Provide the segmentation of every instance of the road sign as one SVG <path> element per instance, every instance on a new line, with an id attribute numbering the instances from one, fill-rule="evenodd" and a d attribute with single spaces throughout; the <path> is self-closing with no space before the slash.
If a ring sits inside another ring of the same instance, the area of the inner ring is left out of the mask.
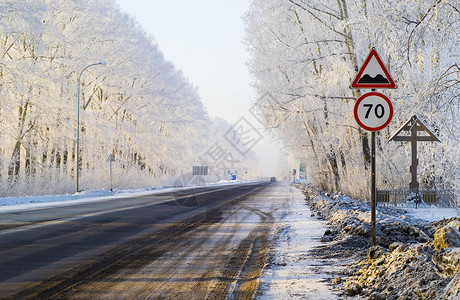
<path id="1" fill-rule="evenodd" d="M 299 179 L 307 179 L 307 167 L 306 163 L 300 163 L 299 166 Z"/>
<path id="2" fill-rule="evenodd" d="M 383 88 L 397 88 L 393 80 L 385 66 L 374 48 L 372 49 L 351 85 L 351 88 L 368 88 L 372 89 Z"/>
<path id="3" fill-rule="evenodd" d="M 354 113 L 355 119 L 360 126 L 364 129 L 370 131 L 378 131 L 386 127 L 390 122 L 392 118 L 393 114 L 393 107 L 389 99 L 384 95 L 380 93 L 375 92 L 371 92 L 361 96 L 356 103 L 354 109 Z"/>
<path id="4" fill-rule="evenodd" d="M 384 128 L 390 123 L 393 115 L 393 108 L 389 99 L 384 95 L 374 91 L 360 97 L 356 103 L 354 109 L 354 116 L 356 121 L 362 128 L 371 132 L 371 246 L 375 246 L 376 216 L 376 200 L 375 173 L 376 166 L 375 153 L 375 132 Z M 378 88 L 396 88 L 394 81 L 374 48 L 373 47 L 350 87 L 358 89 L 363 88 L 377 89 Z"/>
<path id="5" fill-rule="evenodd" d="M 208 175 L 208 166 L 193 166 L 192 173 L 192 175 Z"/>

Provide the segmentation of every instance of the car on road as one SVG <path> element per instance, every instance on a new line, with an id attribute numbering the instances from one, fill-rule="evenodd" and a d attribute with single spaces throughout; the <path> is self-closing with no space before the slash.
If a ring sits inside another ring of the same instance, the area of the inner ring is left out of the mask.
<path id="1" fill-rule="evenodd" d="M 270 177 L 270 182 L 276 182 L 276 177 Z"/>

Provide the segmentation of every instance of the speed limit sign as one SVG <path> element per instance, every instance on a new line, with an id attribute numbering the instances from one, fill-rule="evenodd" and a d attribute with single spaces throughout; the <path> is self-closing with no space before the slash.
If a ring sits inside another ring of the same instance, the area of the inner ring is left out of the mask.
<path id="1" fill-rule="evenodd" d="M 384 95 L 380 93 L 375 92 L 371 92 L 361 96 L 356 103 L 354 109 L 354 113 L 355 119 L 360 126 L 364 129 L 370 131 L 378 131 L 386 127 L 390 122 L 392 118 L 393 114 L 393 107 L 389 99 Z"/>

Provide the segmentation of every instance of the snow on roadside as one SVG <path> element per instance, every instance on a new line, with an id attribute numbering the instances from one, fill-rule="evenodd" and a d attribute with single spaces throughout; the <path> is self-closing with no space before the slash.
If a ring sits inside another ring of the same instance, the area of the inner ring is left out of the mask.
<path id="1" fill-rule="evenodd" d="M 445 299 L 452 300 L 460 298 L 460 218 L 456 216 L 449 219 L 443 218 L 457 212 L 453 209 L 432 208 L 427 210 L 405 208 L 377 207 L 376 240 L 377 246 L 370 247 L 370 209 L 367 203 L 347 198 L 339 194 L 323 193 L 310 186 L 302 186 L 310 208 L 315 214 L 325 219 L 329 228 L 324 233 L 322 240 L 324 244 L 313 249 L 313 255 L 327 259 L 337 259 L 341 260 L 352 259 L 352 263 L 343 262 L 347 272 L 337 272 L 337 277 L 331 282 L 335 288 L 342 291 L 342 297 L 356 297 L 360 299 Z"/>
<path id="2" fill-rule="evenodd" d="M 408 208 L 404 209 L 409 213 L 406 214 L 415 218 L 425 220 L 430 222 L 439 221 L 443 219 L 449 219 L 453 217 L 460 217 L 460 210 L 453 208 L 435 207 L 425 207 L 414 209 L 416 208 Z"/>
<path id="3" fill-rule="evenodd" d="M 29 210 L 63 206 L 85 203 L 92 202 L 106 201 L 119 198 L 141 196 L 154 193 L 167 192 L 168 188 L 156 188 L 152 189 L 121 190 L 112 192 L 109 190 L 95 190 L 80 192 L 81 193 L 58 195 L 35 196 L 19 197 L 12 197 L 0 198 L 0 212 L 7 212 Z"/>
<path id="4" fill-rule="evenodd" d="M 256 299 L 336 299 L 337 297 L 326 283 L 328 275 L 326 270 L 332 267 L 327 265 L 324 261 L 310 257 L 309 253 L 312 249 L 320 244 L 320 240 L 324 232 L 327 228 L 324 222 L 311 217 L 311 213 L 305 202 L 305 198 L 300 190 L 289 186 L 291 199 L 285 203 L 289 206 L 283 208 L 282 213 L 278 218 L 278 223 L 272 249 L 270 249 L 270 259 L 262 277 Z M 320 274 L 317 270 L 321 270 Z"/>
<path id="5" fill-rule="evenodd" d="M 85 203 L 105 201 L 129 197 L 138 197 L 161 193 L 166 193 L 175 191 L 195 188 L 196 186 L 189 185 L 182 187 L 156 187 L 143 189 L 123 190 L 115 190 L 112 192 L 106 189 L 85 191 L 73 194 L 72 194 L 37 196 L 17 197 L 8 197 L 0 198 L 0 213 L 40 209 L 45 208 L 65 206 Z M 238 181 L 225 181 L 207 184 L 207 186 L 215 186 L 248 183 L 248 181 L 236 180 Z"/>

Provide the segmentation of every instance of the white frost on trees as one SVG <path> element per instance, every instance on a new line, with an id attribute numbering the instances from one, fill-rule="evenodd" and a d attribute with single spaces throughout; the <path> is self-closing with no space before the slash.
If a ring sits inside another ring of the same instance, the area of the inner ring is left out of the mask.
<path id="1" fill-rule="evenodd" d="M 0 195 L 35 194 L 49 194 L 73 191 L 75 171 L 77 77 L 88 64 L 106 60 L 106 65 L 89 68 L 81 75 L 80 114 L 81 130 L 80 135 L 81 173 L 80 186 L 84 189 L 107 187 L 109 172 L 106 160 L 110 153 L 115 157 L 114 172 L 114 185 L 120 188 L 146 186 L 162 183 L 173 175 L 191 171 L 199 156 L 217 138 L 208 133 L 216 125 L 208 117 L 197 90 L 172 63 L 166 61 L 153 39 L 148 37 L 133 18 L 121 12 L 114 0 L 64 0 L 60 1 L 36 0 L 2 0 L 0 7 Z"/>
<path id="2" fill-rule="evenodd" d="M 372 47 L 376 48 L 380 56 L 398 85 L 398 89 L 381 91 L 389 97 L 395 109 L 395 114 L 389 126 L 377 134 L 377 152 L 378 188 L 406 187 L 409 181 L 410 147 L 402 143 L 386 143 L 391 134 L 413 115 L 417 114 L 441 138 L 442 144 L 419 143 L 419 181 L 424 188 L 459 188 L 460 128 L 459 92 L 460 88 L 460 17 L 458 1 L 450 0 L 418 0 L 400 1 L 352 0 L 253 0 L 246 16 L 247 32 L 246 43 L 251 54 L 249 66 L 255 78 L 254 85 L 260 96 L 268 92 L 277 101 L 265 110 L 265 125 L 282 138 L 296 161 L 306 162 L 310 179 L 324 189 L 339 190 L 364 198 L 368 196 L 369 165 L 369 134 L 358 126 L 353 117 L 353 107 L 359 96 L 371 90 L 350 90 L 349 85 Z"/>

